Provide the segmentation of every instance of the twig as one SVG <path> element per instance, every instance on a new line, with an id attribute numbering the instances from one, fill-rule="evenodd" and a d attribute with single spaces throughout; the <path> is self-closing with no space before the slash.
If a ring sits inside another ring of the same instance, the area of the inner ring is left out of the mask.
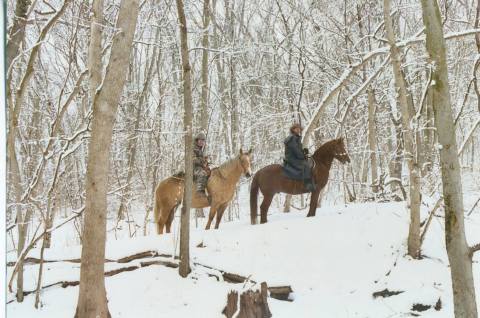
<path id="1" fill-rule="evenodd" d="M 75 219 L 83 214 L 84 208 L 83 206 L 80 211 L 69 218 L 63 222 L 54 227 L 51 228 L 45 231 L 33 240 L 31 242 L 23 251 L 18 258 L 11 276 L 10 281 L 9 279 L 8 290 L 11 292 L 13 292 L 12 286 L 13 282 L 13 280 L 18 270 L 19 266 L 23 262 L 25 258 L 28 253 L 33 247 L 41 238 L 48 233 L 50 233 L 59 228 L 70 221 Z"/>
<path id="2" fill-rule="evenodd" d="M 468 216 L 470 216 L 474 210 L 476 206 L 477 206 L 480 201 L 480 197 L 479 197 L 470 210 L 467 215 Z"/>
<path id="3" fill-rule="evenodd" d="M 478 243 L 476 244 L 471 247 L 470 248 L 471 255 L 472 255 L 476 252 L 480 251 L 480 243 Z"/>
<path id="4" fill-rule="evenodd" d="M 440 197 L 435 204 L 435 205 L 430 214 L 426 223 L 423 231 L 420 238 L 420 246 L 422 246 L 423 242 L 430 224 L 436 211 L 440 206 L 442 201 L 443 201 L 443 197 Z"/>

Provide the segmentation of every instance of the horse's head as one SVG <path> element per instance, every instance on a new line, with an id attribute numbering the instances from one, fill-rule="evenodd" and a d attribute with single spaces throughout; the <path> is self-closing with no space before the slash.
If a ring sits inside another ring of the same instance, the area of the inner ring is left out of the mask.
<path id="1" fill-rule="evenodd" d="M 343 137 L 336 139 L 334 143 L 333 152 L 334 157 L 338 160 L 343 164 L 348 163 L 346 162 L 350 163 L 350 158 L 346 150 Z"/>
<path id="2" fill-rule="evenodd" d="M 247 152 L 244 153 L 242 149 L 240 149 L 239 158 L 239 160 L 243 170 L 243 172 L 247 178 L 251 177 L 252 173 L 251 168 L 251 157 L 252 149 L 251 149 Z"/>

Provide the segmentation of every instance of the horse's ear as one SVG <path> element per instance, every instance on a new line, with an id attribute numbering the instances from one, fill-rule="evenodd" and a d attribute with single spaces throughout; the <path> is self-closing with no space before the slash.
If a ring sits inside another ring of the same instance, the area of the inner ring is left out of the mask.
<path id="1" fill-rule="evenodd" d="M 241 147 L 240 149 L 240 155 L 244 154 L 243 153 L 243 149 Z"/>
<path id="2" fill-rule="evenodd" d="M 253 152 L 253 148 L 250 148 L 248 152 L 248 156 L 249 155 Z"/>

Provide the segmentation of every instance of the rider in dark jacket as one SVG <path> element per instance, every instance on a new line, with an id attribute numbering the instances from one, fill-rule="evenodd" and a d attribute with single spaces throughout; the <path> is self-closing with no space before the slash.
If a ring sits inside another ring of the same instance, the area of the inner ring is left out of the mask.
<path id="1" fill-rule="evenodd" d="M 285 161 L 287 165 L 297 170 L 298 174 L 304 181 L 306 188 L 311 192 L 315 191 L 315 186 L 312 179 L 311 169 L 308 164 L 307 158 L 308 152 L 308 148 L 303 148 L 301 140 L 301 134 L 302 128 L 300 124 L 294 124 L 290 129 L 290 135 L 286 138 L 284 142 L 285 146 Z"/>

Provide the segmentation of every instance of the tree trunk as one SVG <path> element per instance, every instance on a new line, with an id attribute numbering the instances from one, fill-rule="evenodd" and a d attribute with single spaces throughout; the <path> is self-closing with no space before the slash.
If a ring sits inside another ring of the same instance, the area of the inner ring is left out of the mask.
<path id="1" fill-rule="evenodd" d="M 82 318 L 98 318 L 110 317 L 107 304 L 104 276 L 108 179 L 110 152 L 115 117 L 125 81 L 136 23 L 139 9 L 139 0 L 121 0 L 116 26 L 121 32 L 114 37 L 111 47 L 111 53 L 103 82 L 101 78 L 102 50 L 101 44 L 103 20 L 103 0 L 95 0 L 93 4 L 93 16 L 91 26 L 91 38 L 89 50 L 90 90 L 92 101 L 93 116 L 87 163 L 85 213 L 79 293 L 78 302 L 75 317 Z"/>
<path id="2" fill-rule="evenodd" d="M 420 205 L 421 201 L 420 188 L 420 175 L 418 166 L 416 160 L 415 152 L 414 133 L 411 128 L 410 124 L 413 116 L 410 112 L 408 102 L 408 94 L 405 81 L 401 69 L 401 59 L 400 52 L 397 46 L 390 13 L 391 9 L 390 4 L 390 0 L 384 0 L 384 11 L 385 27 L 388 41 L 390 45 L 390 50 L 396 93 L 399 106 L 401 111 L 402 119 L 402 123 L 404 134 L 404 159 L 406 160 L 409 172 L 409 193 L 408 202 L 410 213 L 410 222 L 408 238 L 408 254 L 414 258 L 420 258 Z"/>
<path id="3" fill-rule="evenodd" d="M 28 10 L 31 4 L 31 0 L 16 0 L 15 13 L 12 26 L 8 33 L 8 37 L 9 39 L 6 46 L 6 59 L 7 57 L 6 71 L 9 69 L 13 60 L 19 53 L 20 47 L 25 35 L 25 28 Z"/>
<path id="4" fill-rule="evenodd" d="M 176 0 L 177 10 L 179 22 L 181 42 L 181 52 L 183 75 L 183 88 L 184 110 L 185 150 L 185 187 L 181 214 L 180 245 L 180 257 L 179 272 L 180 276 L 185 277 L 190 273 L 189 244 L 190 211 L 193 185 L 193 147 L 192 124 L 192 95 L 191 68 L 189 60 L 187 30 L 187 24 L 182 0 Z"/>
<path id="5" fill-rule="evenodd" d="M 201 101 L 201 130 L 207 133 L 208 127 L 208 86 L 209 88 L 208 75 L 209 73 L 208 66 L 209 50 L 208 52 L 209 42 L 209 33 L 208 29 L 210 21 L 209 2 L 211 0 L 204 0 L 203 7 L 203 24 L 202 47 L 204 48 L 202 54 L 202 65 L 201 76 L 202 80 Z"/>
<path id="6" fill-rule="evenodd" d="M 291 205 L 292 195 L 290 194 L 286 194 L 285 199 L 283 212 L 285 213 L 289 213 L 291 209 Z"/>
<path id="7" fill-rule="evenodd" d="M 376 136 L 375 111 L 376 112 L 374 91 L 370 88 L 368 91 L 368 139 L 370 158 L 371 177 L 372 189 L 374 193 L 378 192 L 378 179 L 377 168 L 376 145 Z"/>
<path id="8" fill-rule="evenodd" d="M 440 159 L 445 207 L 445 233 L 446 247 L 451 269 L 452 286 L 453 290 L 455 317 L 470 318 L 477 318 L 477 313 L 475 292 L 472 269 L 472 254 L 465 237 L 464 220 L 464 214 L 461 175 L 455 129 L 452 112 L 446 55 L 446 49 L 440 12 L 437 2 L 433 0 L 422 0 L 423 21 L 425 26 L 427 50 L 431 63 L 435 66 L 432 70 L 433 74 L 433 107 L 435 119 L 435 125 L 437 129 L 438 141 L 441 146 L 440 153 Z"/>
<path id="9" fill-rule="evenodd" d="M 268 290 L 267 283 L 261 283 L 260 290 L 255 291 L 247 290 L 240 295 L 240 302 L 238 298 L 238 292 L 232 290 L 227 296 L 227 304 L 222 313 L 228 318 L 270 318 L 272 315 L 269 309 L 267 298 L 268 294 Z"/>

